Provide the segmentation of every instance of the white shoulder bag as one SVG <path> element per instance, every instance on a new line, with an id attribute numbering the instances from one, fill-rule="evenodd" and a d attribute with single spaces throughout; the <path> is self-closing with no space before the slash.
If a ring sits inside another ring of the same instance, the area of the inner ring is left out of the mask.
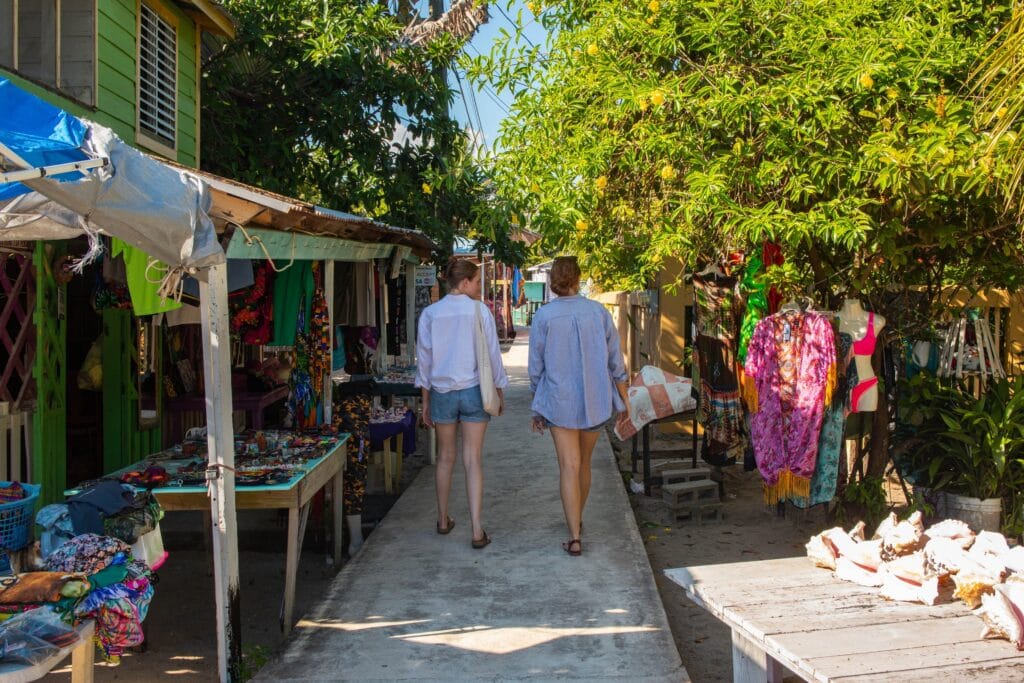
<path id="1" fill-rule="evenodd" d="M 495 386 L 482 314 L 483 304 L 477 302 L 476 310 L 475 341 L 475 352 L 480 378 L 480 388 L 484 410 L 493 417 L 499 415 L 501 403 Z"/>

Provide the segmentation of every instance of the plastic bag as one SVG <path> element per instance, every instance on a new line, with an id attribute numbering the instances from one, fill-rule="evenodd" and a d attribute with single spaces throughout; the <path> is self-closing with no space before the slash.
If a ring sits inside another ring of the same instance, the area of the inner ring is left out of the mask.
<path id="1" fill-rule="evenodd" d="M 77 376 L 77 384 L 80 390 L 95 391 L 102 391 L 103 385 L 102 358 L 102 336 L 100 336 L 91 345 L 80 370 Z"/>
<path id="2" fill-rule="evenodd" d="M 23 612 L 0 624 L 0 632 L 4 633 L 19 634 L 42 640 L 58 648 L 67 647 L 77 642 L 80 638 L 76 630 L 71 626 L 62 620 L 59 614 L 49 607 L 45 606 L 39 608 Z"/>
<path id="3" fill-rule="evenodd" d="M 23 615 L 17 616 L 0 625 L 0 661 L 22 663 L 30 665 L 34 665 L 44 661 L 59 652 L 60 648 L 19 628 L 25 624 L 17 620 Z"/>

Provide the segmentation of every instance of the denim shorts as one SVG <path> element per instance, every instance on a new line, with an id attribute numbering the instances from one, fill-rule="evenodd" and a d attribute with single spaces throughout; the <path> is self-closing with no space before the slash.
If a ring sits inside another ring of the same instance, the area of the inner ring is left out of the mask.
<path id="1" fill-rule="evenodd" d="M 430 416 L 435 423 L 444 424 L 454 424 L 458 422 L 486 422 L 490 421 L 490 415 L 484 410 L 480 388 L 478 385 L 469 388 L 447 392 L 440 392 L 434 389 L 430 389 Z"/>

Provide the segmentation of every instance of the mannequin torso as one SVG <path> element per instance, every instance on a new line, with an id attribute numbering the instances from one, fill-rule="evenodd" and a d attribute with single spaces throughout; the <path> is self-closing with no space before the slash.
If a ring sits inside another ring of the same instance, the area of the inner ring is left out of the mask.
<path id="1" fill-rule="evenodd" d="M 858 300 L 846 299 L 838 313 L 840 333 L 848 334 L 853 339 L 853 357 L 857 372 L 858 384 L 852 388 L 851 399 L 851 412 L 868 412 L 876 410 L 878 398 L 877 379 L 874 374 L 871 361 L 878 336 L 885 325 L 884 317 L 864 310 Z"/>

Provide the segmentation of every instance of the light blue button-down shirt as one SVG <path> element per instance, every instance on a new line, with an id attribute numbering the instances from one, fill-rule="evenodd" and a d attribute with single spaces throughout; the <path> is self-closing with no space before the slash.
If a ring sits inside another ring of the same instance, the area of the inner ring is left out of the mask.
<path id="1" fill-rule="evenodd" d="M 623 411 L 625 407 L 614 383 L 626 381 L 627 377 L 620 349 L 619 337 L 610 314 L 601 304 L 577 295 L 556 298 L 540 308 L 534 315 L 530 329 L 529 374 L 534 398 L 531 406 L 534 414 L 540 415 L 556 426 L 572 429 L 586 429 L 597 426 L 612 417 L 613 411 Z"/>

